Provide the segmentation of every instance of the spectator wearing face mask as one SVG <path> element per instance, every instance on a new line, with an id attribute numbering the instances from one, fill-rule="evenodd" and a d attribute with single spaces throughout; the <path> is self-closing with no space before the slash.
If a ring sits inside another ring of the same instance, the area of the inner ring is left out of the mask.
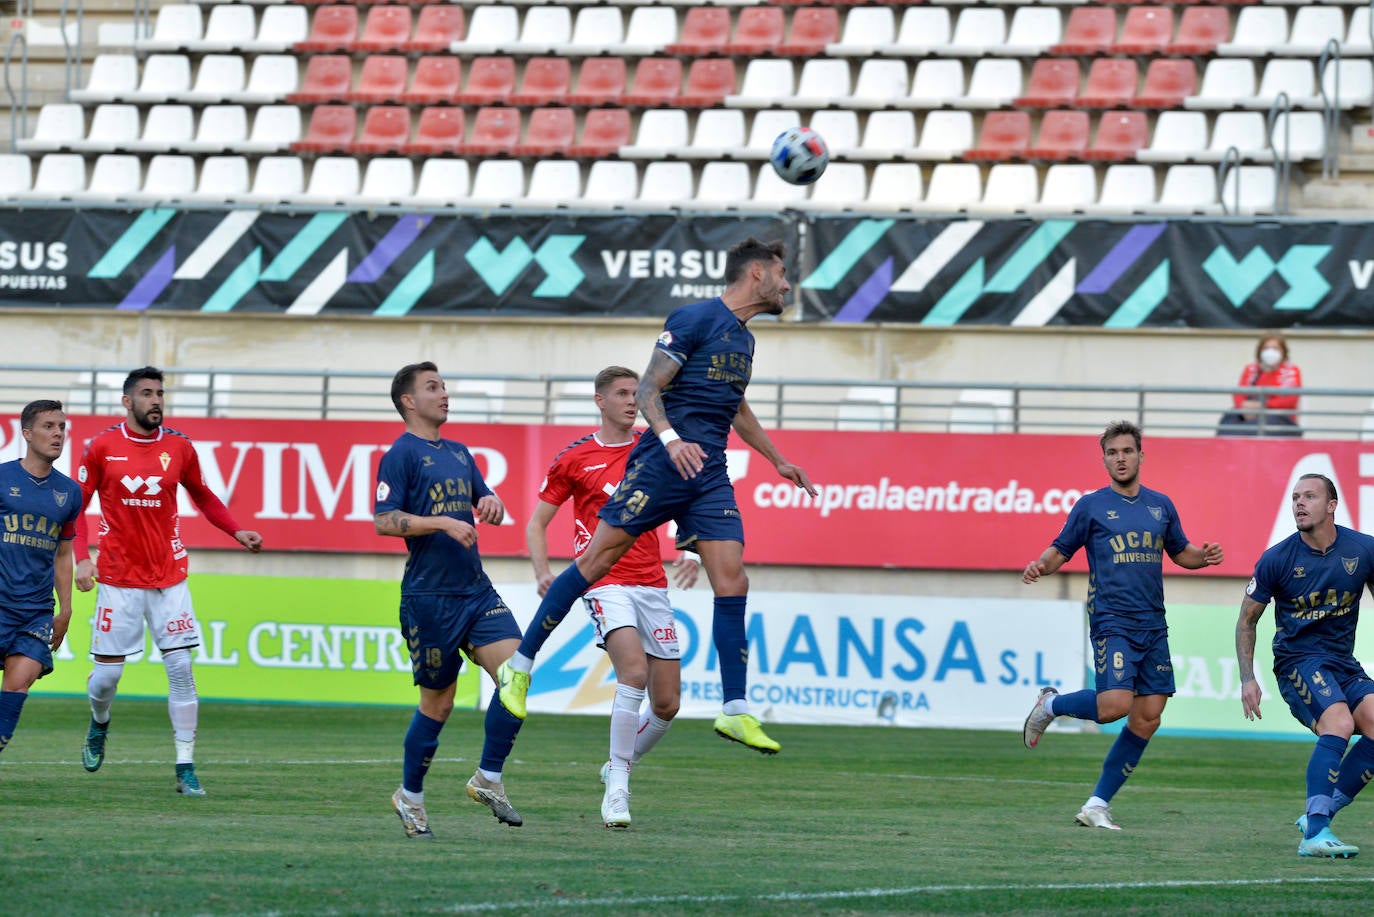
<path id="1" fill-rule="evenodd" d="M 1261 399 L 1250 393 L 1236 393 L 1233 397 L 1234 410 L 1223 417 L 1221 435 L 1252 435 L 1301 436 L 1296 412 L 1300 395 L 1278 392 L 1284 389 L 1300 389 L 1302 385 L 1300 368 L 1289 361 L 1288 345 L 1280 334 L 1263 336 L 1256 349 L 1256 359 L 1244 367 L 1237 384 L 1246 387 L 1258 387 L 1276 390 L 1273 394 L 1265 393 Z"/>

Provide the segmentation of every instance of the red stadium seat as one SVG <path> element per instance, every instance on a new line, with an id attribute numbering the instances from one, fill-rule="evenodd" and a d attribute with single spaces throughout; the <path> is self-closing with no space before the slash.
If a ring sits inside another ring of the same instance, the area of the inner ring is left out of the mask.
<path id="1" fill-rule="evenodd" d="M 1112 8 L 1104 6 L 1078 6 L 1071 11 L 1061 43 L 1050 47 L 1050 53 L 1070 55 L 1088 55 L 1108 52 L 1116 36 L 1116 13 Z"/>
<path id="2" fill-rule="evenodd" d="M 702 55 L 722 52 L 730 37 L 731 20 L 729 8 L 718 6 L 697 6 L 689 8 L 684 18 L 681 41 L 668 45 L 665 49 L 666 53 L 681 55 Z"/>
<path id="3" fill-rule="evenodd" d="M 565 154 L 574 141 L 576 124 L 573 109 L 564 107 L 549 107 L 532 110 L 526 132 L 525 141 L 514 148 L 513 154 L 518 156 L 549 157 Z"/>
<path id="4" fill-rule="evenodd" d="M 511 104 L 526 106 L 544 105 L 564 101 L 569 91 L 571 82 L 571 64 L 567 57 L 534 57 L 526 62 L 522 81 L 519 91 L 510 97 Z"/>
<path id="5" fill-rule="evenodd" d="M 462 107 L 427 107 L 421 111 L 413 141 L 406 145 L 403 152 L 409 155 L 435 156 L 444 155 L 456 155 L 463 142 L 465 129 L 465 116 Z"/>
<path id="6" fill-rule="evenodd" d="M 1143 86 L 1132 104 L 1139 108 L 1172 108 L 1180 106 L 1185 98 L 1194 94 L 1197 89 L 1197 75 L 1196 66 L 1191 60 L 1158 58 L 1152 61 L 1147 69 Z"/>
<path id="7" fill-rule="evenodd" d="M 1178 55 L 1204 55 L 1213 53 L 1218 45 L 1229 40 L 1231 33 L 1230 13 L 1223 6 L 1193 6 L 1185 9 L 1181 15 L 1176 39 L 1168 46 L 1168 53 Z"/>
<path id="8" fill-rule="evenodd" d="M 511 152 L 520 140 L 521 116 L 518 109 L 511 107 L 486 107 L 479 109 L 474 119 L 471 138 L 459 148 L 460 153 L 467 155 L 492 156 Z"/>
<path id="9" fill-rule="evenodd" d="M 299 90 L 286 95 L 286 102 L 294 104 L 307 103 L 326 103 L 346 100 L 351 90 L 352 72 L 352 60 L 346 55 L 317 55 L 309 58 Z"/>
<path id="10" fill-rule="evenodd" d="M 1120 38 L 1112 47 L 1111 52 L 1119 54 L 1152 55 L 1164 53 L 1172 38 L 1174 25 L 1172 9 L 1160 6 L 1135 6 L 1128 10 L 1122 28 Z"/>
<path id="11" fill-rule="evenodd" d="M 432 104 L 452 101 L 457 94 L 461 83 L 461 61 L 456 57 L 444 55 L 422 57 L 417 61 L 410 87 L 401 97 L 402 102 L 413 104 Z"/>
<path id="12" fill-rule="evenodd" d="M 1092 64 L 1088 74 L 1086 87 L 1074 104 L 1081 108 L 1109 108 L 1129 106 L 1134 98 L 1139 82 L 1139 69 L 1135 60 L 1130 58 L 1097 58 Z"/>
<path id="13" fill-rule="evenodd" d="M 598 57 L 584 59 L 581 65 L 575 90 L 567 96 L 568 104 L 594 106 L 619 103 L 625 92 L 627 76 L 626 62 L 623 57 Z"/>
<path id="14" fill-rule="evenodd" d="M 568 151 L 569 156 L 583 158 L 603 158 L 615 154 L 619 148 L 630 143 L 631 131 L 630 112 L 622 108 L 603 108 L 588 111 L 583 120 L 582 134 L 579 142 L 571 146 Z"/>
<path id="15" fill-rule="evenodd" d="M 985 116 L 977 147 L 963 152 L 963 159 L 971 161 L 1006 161 L 1021 156 L 1029 146 L 1031 129 L 1029 113 L 1022 111 L 992 111 Z"/>
<path id="16" fill-rule="evenodd" d="M 1129 161 L 1135 159 L 1137 152 L 1147 144 L 1147 119 L 1144 112 L 1134 111 L 1111 111 L 1102 113 L 1097 134 L 1092 146 L 1083 154 L 1083 158 L 1090 161 Z"/>
<path id="17" fill-rule="evenodd" d="M 1061 160 L 1079 157 L 1087 149 L 1090 126 L 1088 112 L 1056 110 L 1046 112 L 1042 120 L 1036 144 L 1025 151 L 1026 159 Z"/>
<path id="18" fill-rule="evenodd" d="M 1077 60 L 1061 58 L 1041 58 L 1034 63 L 1024 95 L 1016 99 L 1013 104 L 1018 107 L 1029 107 L 1046 108 L 1072 104 L 1078 94 L 1080 79 L 1080 68 Z"/>
<path id="19" fill-rule="evenodd" d="M 447 52 L 451 43 L 464 39 L 465 21 L 463 7 L 442 3 L 423 7 L 417 21 L 414 36 L 403 45 L 404 49 L 411 52 Z"/>
<path id="20" fill-rule="evenodd" d="M 313 110 L 305 137 L 301 140 L 291 143 L 291 150 L 298 152 L 327 153 L 345 151 L 352 143 L 357 131 L 357 119 L 355 109 L 350 105 L 320 105 Z"/>
<path id="21" fill-rule="evenodd" d="M 624 104 L 638 106 L 650 107 L 674 103 L 680 96 L 682 88 L 682 64 L 677 58 L 648 57 L 641 59 L 636 66 L 633 84 L 622 100 Z"/>
<path id="22" fill-rule="evenodd" d="M 473 60 L 469 69 L 468 82 L 464 91 L 455 96 L 455 102 L 462 104 L 479 105 L 505 102 L 514 91 L 515 77 L 515 67 L 513 57 L 478 57 Z"/>
<path id="23" fill-rule="evenodd" d="M 357 85 L 348 97 L 350 101 L 375 103 L 400 100 L 405 91 L 409 70 L 407 58 L 400 55 L 371 55 L 364 61 Z"/>
<path id="24" fill-rule="evenodd" d="M 358 27 L 358 7 L 351 5 L 324 5 L 317 8 L 313 14 L 310 33 L 305 40 L 294 44 L 294 51 L 308 53 L 350 50 L 357 37 Z"/>
<path id="25" fill-rule="evenodd" d="M 784 33 L 784 18 L 782 9 L 775 6 L 746 6 L 741 9 L 736 27 L 734 39 L 726 47 L 726 53 L 739 55 L 758 56 L 774 52 L 783 41 Z"/>
<path id="26" fill-rule="evenodd" d="M 791 29 L 785 42 L 777 48 L 777 53 L 781 55 L 816 56 L 824 54 L 825 45 L 839 42 L 840 26 L 838 10 L 833 7 L 801 7 L 793 13 Z"/>
<path id="27" fill-rule="evenodd" d="M 361 138 L 350 146 L 350 152 L 367 154 L 401 153 L 410 141 L 411 121 L 409 108 L 402 106 L 374 106 L 368 110 L 364 121 Z"/>
<path id="28" fill-rule="evenodd" d="M 410 39 L 412 28 L 412 14 L 409 6 L 390 4 L 372 6 L 367 16 L 362 37 L 354 43 L 354 49 L 368 52 L 401 50 Z"/>
<path id="29" fill-rule="evenodd" d="M 727 58 L 700 58 L 692 62 L 688 72 L 686 86 L 677 103 L 684 107 L 712 107 L 720 104 L 726 96 L 736 92 L 736 76 L 734 62 Z"/>

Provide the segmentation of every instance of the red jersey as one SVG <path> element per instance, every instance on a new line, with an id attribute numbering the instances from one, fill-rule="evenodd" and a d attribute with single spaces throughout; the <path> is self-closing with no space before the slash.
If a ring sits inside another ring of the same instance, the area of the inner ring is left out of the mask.
<path id="1" fill-rule="evenodd" d="M 623 477 L 629 455 L 640 434 L 635 432 L 630 442 L 610 445 L 603 443 L 595 433 L 571 443 L 554 461 L 540 487 L 540 500 L 558 507 L 571 497 L 574 511 L 574 556 L 580 555 L 586 548 L 599 521 L 597 514 Z M 593 586 L 626 585 L 666 588 L 668 583 L 663 567 L 658 531 L 652 530 L 642 534 L 607 574 Z"/>
<path id="2" fill-rule="evenodd" d="M 218 498 L 206 487 L 195 448 L 188 437 L 162 426 L 149 437 L 134 434 L 123 422 L 102 432 L 90 441 L 77 473 L 85 505 L 90 505 L 91 494 L 99 494 L 100 512 L 98 576 L 102 583 L 131 588 L 165 588 L 188 578 L 188 555 L 179 535 L 177 485 L 184 486 L 193 501 L 213 524 L 231 534 L 241 529 Z M 75 554 L 78 562 L 88 556 L 82 532 L 78 534 Z"/>
<path id="3" fill-rule="evenodd" d="M 1244 368 L 1238 381 L 1239 386 L 1256 386 L 1279 389 L 1302 387 L 1301 372 L 1295 364 L 1285 362 L 1273 369 L 1267 371 L 1259 362 L 1252 362 Z M 1299 395 L 1270 394 L 1266 393 L 1263 400 L 1265 408 L 1280 410 L 1292 410 L 1298 407 Z M 1240 408 L 1245 400 L 1254 396 L 1238 393 L 1233 396 L 1233 407 Z M 1295 424 L 1297 420 L 1296 415 L 1287 415 Z"/>

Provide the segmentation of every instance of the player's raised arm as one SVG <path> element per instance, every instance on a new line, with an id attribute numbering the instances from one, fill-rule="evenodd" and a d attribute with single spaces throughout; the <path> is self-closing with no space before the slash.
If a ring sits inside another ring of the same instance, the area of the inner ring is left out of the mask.
<path id="1" fill-rule="evenodd" d="M 636 404 L 653 434 L 657 436 L 667 449 L 670 459 L 684 479 L 693 478 L 702 470 L 706 456 L 704 449 L 698 444 L 682 440 L 669 421 L 662 400 L 663 389 L 669 384 L 679 371 L 680 365 L 664 351 L 655 349 L 636 390 Z"/>
<path id="2" fill-rule="evenodd" d="M 774 465 L 780 475 L 805 490 L 810 496 L 817 497 L 817 491 L 804 470 L 799 466 L 787 461 L 772 442 L 746 400 L 741 400 L 739 408 L 732 422 L 732 427 L 747 444 Z"/>
<path id="3" fill-rule="evenodd" d="M 1235 633 L 1235 638 L 1243 711 L 1247 721 L 1263 718 L 1260 709 L 1261 691 L 1254 672 L 1254 658 L 1257 636 L 1256 625 L 1267 607 L 1247 596 L 1242 601 Z"/>

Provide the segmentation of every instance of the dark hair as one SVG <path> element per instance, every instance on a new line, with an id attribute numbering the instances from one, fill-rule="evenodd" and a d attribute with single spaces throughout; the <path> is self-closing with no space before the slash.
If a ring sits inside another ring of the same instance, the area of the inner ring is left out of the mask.
<path id="1" fill-rule="evenodd" d="M 39 399 L 26 404 L 22 410 L 21 417 L 21 429 L 31 430 L 39 414 L 54 411 L 61 412 L 65 410 L 61 401 L 46 399 Z"/>
<path id="2" fill-rule="evenodd" d="M 1100 445 L 1104 453 L 1108 441 L 1123 435 L 1133 436 L 1138 452 L 1141 448 L 1142 434 L 1140 427 L 1126 420 L 1119 420 L 1109 424 L 1104 431 L 1100 439 Z"/>
<path id="3" fill-rule="evenodd" d="M 737 243 L 727 250 L 724 272 L 724 280 L 727 285 L 732 284 L 739 280 L 748 264 L 754 261 L 770 262 L 774 259 L 785 259 L 786 247 L 782 239 L 765 242 L 751 236 Z"/>
<path id="4" fill-rule="evenodd" d="M 612 365 L 605 368 L 596 375 L 594 382 L 594 389 L 596 393 L 601 394 L 615 381 L 622 378 L 631 378 L 638 381 L 639 375 L 634 371 L 625 367 Z"/>
<path id="5" fill-rule="evenodd" d="M 1281 363 L 1289 361 L 1289 349 L 1286 340 L 1281 334 L 1275 333 L 1270 333 L 1262 336 L 1256 346 L 1255 355 L 1256 362 L 1260 360 L 1260 354 L 1264 348 L 1265 343 L 1269 341 L 1276 341 L 1282 354 Z"/>
<path id="6" fill-rule="evenodd" d="M 1311 479 L 1321 480 L 1325 485 L 1328 500 L 1338 500 L 1336 488 L 1333 482 L 1327 476 L 1316 473 L 1308 473 L 1300 476 L 1299 481 Z"/>
<path id="7" fill-rule="evenodd" d="M 426 361 L 407 365 L 398 370 L 393 378 L 390 392 L 393 405 L 404 420 L 406 415 L 401 399 L 403 395 L 413 393 L 415 378 L 420 372 L 439 372 L 436 364 L 431 361 Z"/>
<path id="8" fill-rule="evenodd" d="M 138 382 L 145 380 L 152 380 L 161 383 L 165 382 L 163 371 L 149 365 L 129 372 L 123 384 L 123 395 L 131 395 Z"/>

